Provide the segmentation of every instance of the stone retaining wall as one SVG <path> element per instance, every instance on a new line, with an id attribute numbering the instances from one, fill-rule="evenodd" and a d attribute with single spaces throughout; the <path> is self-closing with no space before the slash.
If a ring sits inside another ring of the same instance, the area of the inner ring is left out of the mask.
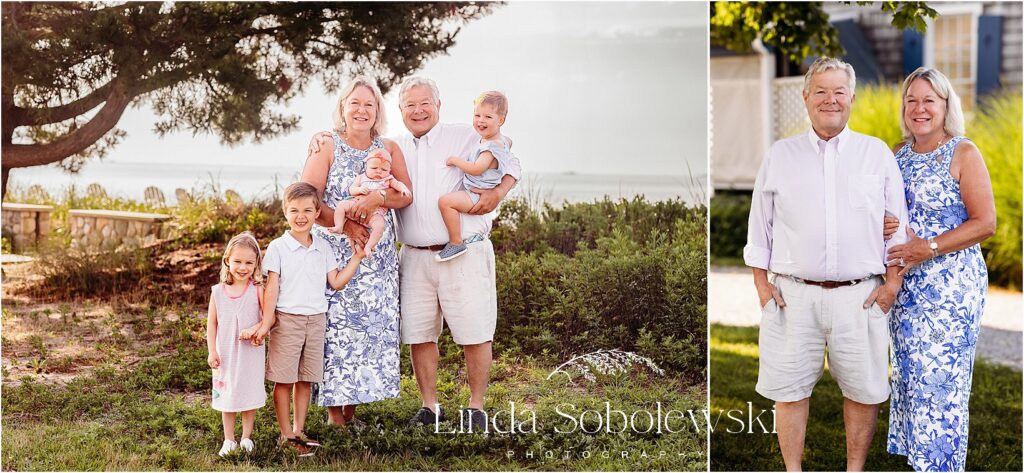
<path id="1" fill-rule="evenodd" d="M 50 230 L 50 217 L 53 207 L 44 205 L 9 203 L 4 202 L 2 206 L 2 227 L 3 235 L 11 240 L 14 252 L 18 253 L 33 247 L 47 238 Z"/>
<path id="2" fill-rule="evenodd" d="M 165 224 L 171 217 L 167 215 L 146 213 L 99 210 L 68 210 L 68 222 L 72 238 L 71 248 L 110 251 L 121 247 L 128 248 L 135 248 L 148 245 L 167 237 L 169 226 Z"/>

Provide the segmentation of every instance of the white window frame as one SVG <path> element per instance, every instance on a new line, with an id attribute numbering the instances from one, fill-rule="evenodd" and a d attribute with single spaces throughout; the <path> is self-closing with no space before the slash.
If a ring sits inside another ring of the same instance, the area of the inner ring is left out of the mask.
<path id="1" fill-rule="evenodd" d="M 936 3 L 930 5 L 935 9 L 940 17 L 946 15 L 969 15 L 971 20 L 970 33 L 971 37 L 970 56 L 970 78 L 975 90 L 971 90 L 971 96 L 977 101 L 976 93 L 978 76 L 977 70 L 978 66 L 978 28 L 979 18 L 983 12 L 983 5 L 979 3 Z M 923 52 L 923 63 L 925 67 L 935 68 L 934 34 L 934 20 L 926 19 L 927 28 Z"/>

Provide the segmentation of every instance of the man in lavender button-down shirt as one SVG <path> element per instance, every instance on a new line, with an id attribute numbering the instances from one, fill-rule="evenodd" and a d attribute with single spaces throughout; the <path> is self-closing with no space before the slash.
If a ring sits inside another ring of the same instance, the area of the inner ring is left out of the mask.
<path id="1" fill-rule="evenodd" d="M 854 96 L 855 74 L 850 64 L 831 58 L 820 58 L 806 72 L 803 96 L 812 127 L 807 133 L 774 142 L 762 163 L 753 192 L 744 260 L 751 267 L 762 310 L 759 338 L 760 362 L 757 392 L 776 402 L 776 429 L 787 470 L 800 470 L 811 391 L 822 374 L 826 350 L 830 371 L 844 393 L 844 418 L 846 422 L 848 471 L 862 470 L 874 430 L 879 406 L 890 395 L 887 374 L 889 341 L 887 316 L 902 282 L 896 265 L 886 266 L 886 248 L 906 241 L 905 229 L 899 228 L 887 243 L 882 236 L 883 217 L 888 214 L 906 223 L 907 213 L 902 177 L 891 151 L 881 140 L 851 131 L 847 127 Z M 769 282 L 769 271 L 776 277 Z"/>

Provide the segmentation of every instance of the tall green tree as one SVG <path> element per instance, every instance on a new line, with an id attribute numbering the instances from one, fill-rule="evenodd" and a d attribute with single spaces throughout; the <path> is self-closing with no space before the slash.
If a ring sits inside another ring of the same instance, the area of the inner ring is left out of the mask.
<path id="1" fill-rule="evenodd" d="M 286 104 L 316 78 L 331 92 L 339 88 L 347 75 L 366 74 L 375 77 L 385 92 L 432 57 L 448 52 L 462 24 L 489 14 L 494 7 L 488 3 L 366 3 L 246 2 L 6 3 L 2 4 L 2 190 L 5 194 L 9 170 L 58 162 L 66 169 L 74 172 L 90 157 L 103 156 L 126 135 L 115 127 L 128 106 L 149 103 L 161 119 L 154 128 L 160 136 L 179 130 L 216 134 L 227 145 L 249 139 L 259 143 L 295 129 L 299 118 L 273 110 Z"/>
<path id="2" fill-rule="evenodd" d="M 737 52 L 747 52 L 752 50 L 752 43 L 759 38 L 765 45 L 775 48 L 791 60 L 800 63 L 805 57 L 818 55 L 839 56 L 845 53 L 839 42 L 838 31 L 829 23 L 829 15 L 824 11 L 823 2 L 737 2 L 717 1 L 712 3 L 710 11 L 710 40 L 712 45 L 724 47 Z M 924 2 L 898 1 L 870 2 L 855 2 L 860 6 L 879 2 L 882 11 L 893 14 L 891 24 L 900 29 L 911 28 L 924 33 L 926 26 L 925 18 L 935 18 L 938 13 Z"/>

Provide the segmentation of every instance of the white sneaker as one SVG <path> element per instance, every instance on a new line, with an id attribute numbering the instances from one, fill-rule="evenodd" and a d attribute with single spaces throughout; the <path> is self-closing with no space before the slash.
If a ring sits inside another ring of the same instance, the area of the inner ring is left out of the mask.
<path id="1" fill-rule="evenodd" d="M 242 450 L 248 453 L 252 452 L 254 448 L 254 444 L 252 440 L 248 438 L 243 438 L 240 443 L 239 446 Z"/>
<path id="2" fill-rule="evenodd" d="M 221 449 L 218 455 L 222 457 L 227 455 L 231 452 L 238 448 L 238 443 L 232 440 L 225 440 Z"/>

